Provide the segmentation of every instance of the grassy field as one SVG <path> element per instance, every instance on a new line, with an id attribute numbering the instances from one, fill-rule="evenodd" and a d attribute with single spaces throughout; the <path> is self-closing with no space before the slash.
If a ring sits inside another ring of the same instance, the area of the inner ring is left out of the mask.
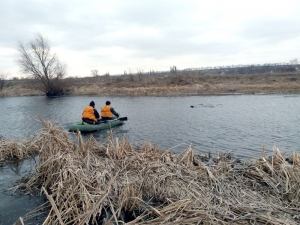
<path id="1" fill-rule="evenodd" d="M 68 78 L 64 79 L 64 90 L 67 95 L 110 95 L 133 96 L 142 96 L 146 95 L 153 96 L 199 95 L 237 94 L 253 94 L 258 93 L 267 94 L 286 93 L 284 94 L 296 93 L 300 93 L 300 72 L 282 73 L 246 74 L 224 75 L 206 75 L 199 72 L 193 72 L 180 72 L 161 75 L 157 74 L 151 74 L 112 76 L 84 77 L 85 78 Z M 30 96 L 43 95 L 43 92 L 39 90 L 39 84 L 34 80 L 27 79 L 21 80 L 6 81 L 4 87 L 0 92 L 0 96 Z"/>

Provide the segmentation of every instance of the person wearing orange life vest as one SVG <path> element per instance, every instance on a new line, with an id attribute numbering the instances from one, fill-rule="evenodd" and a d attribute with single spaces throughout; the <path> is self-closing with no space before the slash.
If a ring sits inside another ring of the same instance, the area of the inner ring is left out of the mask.
<path id="1" fill-rule="evenodd" d="M 101 120 L 106 120 L 113 119 L 113 116 L 118 117 L 119 117 L 119 115 L 110 104 L 111 104 L 110 101 L 106 101 L 106 105 L 105 106 L 101 108 Z"/>
<path id="2" fill-rule="evenodd" d="M 82 114 L 82 121 L 90 124 L 95 124 L 99 123 L 98 121 L 99 117 L 100 117 L 98 112 L 95 108 L 95 104 L 94 101 L 91 101 L 89 105 L 90 106 L 87 106 L 84 110 Z"/>

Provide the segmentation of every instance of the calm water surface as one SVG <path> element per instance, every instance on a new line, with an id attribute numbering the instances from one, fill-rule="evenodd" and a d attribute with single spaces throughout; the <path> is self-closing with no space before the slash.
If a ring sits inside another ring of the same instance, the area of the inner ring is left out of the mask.
<path id="1" fill-rule="evenodd" d="M 83 108 L 87 106 L 91 100 L 95 101 L 98 111 L 107 99 L 111 101 L 112 105 L 121 117 L 127 116 L 128 120 L 125 124 L 114 129 L 116 137 L 120 137 L 125 133 L 130 141 L 138 145 L 146 141 L 150 141 L 162 149 L 172 148 L 174 152 L 180 152 L 186 149 L 191 143 L 196 151 L 226 152 L 231 151 L 241 157 L 259 157 L 263 145 L 270 154 L 275 144 L 281 151 L 289 153 L 293 151 L 300 151 L 299 139 L 300 133 L 299 123 L 300 119 L 300 95 L 230 95 L 228 96 L 200 96 L 178 97 L 96 97 L 92 96 L 68 97 L 49 99 L 45 97 L 20 97 L 0 98 L 0 105 L 1 121 L 0 136 L 6 140 L 30 138 L 42 127 L 36 119 L 40 116 L 46 120 L 59 122 L 67 129 L 70 124 L 79 122 Z M 21 176 L 22 172 L 17 175 L 11 168 L 6 165 L 0 169 L 0 224 L 6 224 L 9 215 L 15 219 L 26 213 L 16 205 L 29 200 L 24 197 L 9 197 L 4 192 L 11 182 Z M 108 130 L 92 133 L 101 143 L 107 136 Z M 2 213 L 8 211 L 7 205 L 18 208 L 18 212 Z M 18 170 L 26 172 L 26 167 Z M 33 207 L 37 203 L 33 203 L 27 207 Z"/>

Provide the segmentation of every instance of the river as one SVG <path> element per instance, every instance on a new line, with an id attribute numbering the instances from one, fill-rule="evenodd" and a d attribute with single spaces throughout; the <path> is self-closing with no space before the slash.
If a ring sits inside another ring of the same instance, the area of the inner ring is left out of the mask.
<path id="1" fill-rule="evenodd" d="M 295 151 L 300 151 L 300 130 L 299 126 L 300 116 L 300 95 L 225 95 L 223 96 L 197 96 L 175 97 L 110 97 L 84 96 L 66 97 L 49 99 L 43 96 L 37 97 L 9 97 L 0 99 L 1 128 L 0 135 L 5 140 L 19 140 L 32 138 L 41 127 L 37 116 L 41 116 L 44 120 L 58 122 L 67 130 L 69 125 L 80 121 L 82 110 L 93 100 L 96 104 L 98 111 L 106 100 L 110 100 L 112 105 L 121 117 L 127 116 L 129 120 L 125 124 L 114 129 L 116 138 L 125 134 L 129 141 L 139 145 L 146 141 L 150 141 L 165 150 L 171 148 L 176 153 L 183 152 L 191 143 L 196 152 L 231 152 L 240 157 L 248 158 L 259 157 L 263 145 L 270 155 L 275 144 L 281 151 L 288 153 Z M 0 224 L 6 224 L 21 216 L 41 201 L 36 199 L 29 201 L 27 197 L 10 196 L 5 191 L 13 182 L 29 170 L 31 162 L 25 160 L 22 166 L 18 165 L 18 173 L 14 172 L 16 169 L 14 165 L 1 165 L 0 170 Z M 100 131 L 92 133 L 99 142 L 103 142 L 109 131 Z M 18 203 L 25 203 L 29 205 L 25 210 Z"/>

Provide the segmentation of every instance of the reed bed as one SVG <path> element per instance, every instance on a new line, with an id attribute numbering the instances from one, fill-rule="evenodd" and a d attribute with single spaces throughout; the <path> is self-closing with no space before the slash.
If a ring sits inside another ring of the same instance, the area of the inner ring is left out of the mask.
<path id="1" fill-rule="evenodd" d="M 0 138 L 0 162 L 4 162 L 16 160 L 20 160 L 34 155 L 38 153 L 39 149 L 38 146 L 35 141 L 28 140 L 18 141 L 6 141 Z"/>
<path id="2" fill-rule="evenodd" d="M 99 144 L 92 136 L 84 142 L 79 132 L 76 143 L 70 140 L 67 133 L 61 128 L 47 122 L 43 122 L 43 129 L 37 135 L 40 153 L 40 164 L 35 175 L 28 177 L 25 183 L 20 183 L 16 188 L 27 188 L 29 192 L 38 187 L 47 198 L 50 208 L 43 224 L 196 224 L 300 224 L 299 201 L 300 161 L 299 154 L 295 152 L 290 156 L 284 156 L 275 145 L 274 154 L 270 157 L 266 158 L 263 151 L 262 156 L 241 166 L 236 158 L 230 153 L 221 154 L 212 158 L 209 166 L 204 162 L 202 154 L 196 154 L 191 145 L 179 155 L 174 153 L 170 150 L 161 150 L 151 143 L 145 143 L 141 146 L 137 147 L 127 141 L 125 135 L 120 139 L 115 139 L 111 134 L 103 144 Z M 26 224 L 26 216 L 19 220 Z"/>

